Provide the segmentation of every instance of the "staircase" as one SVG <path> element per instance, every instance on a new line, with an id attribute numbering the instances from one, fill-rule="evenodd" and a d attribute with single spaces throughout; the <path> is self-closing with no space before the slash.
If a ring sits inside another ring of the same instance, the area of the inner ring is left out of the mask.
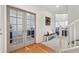
<path id="1" fill-rule="evenodd" d="M 62 39 L 63 37 L 62 37 L 61 33 L 62 33 L 62 29 L 60 28 L 60 51 L 69 51 L 70 50 L 70 51 L 74 49 L 78 49 L 79 48 L 79 19 L 77 19 L 71 22 L 67 27 L 67 36 L 65 40 L 64 39 Z M 64 44 L 63 44 L 64 43 Z M 62 46 L 63 45 L 63 46 Z"/>

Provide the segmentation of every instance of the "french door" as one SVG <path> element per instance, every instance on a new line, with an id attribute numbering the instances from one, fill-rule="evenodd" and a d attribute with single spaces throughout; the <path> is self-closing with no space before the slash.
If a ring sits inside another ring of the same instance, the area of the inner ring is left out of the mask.
<path id="1" fill-rule="evenodd" d="M 31 44 L 35 42 L 35 15 L 34 15 L 30 13 L 26 13 L 25 16 L 26 14 L 25 22 L 24 20 L 25 24 L 24 34 L 25 38 L 24 36 L 25 40 L 25 46 L 29 44 L 30 43 Z"/>
<path id="2" fill-rule="evenodd" d="M 19 48 L 24 47 L 30 44 L 35 43 L 35 14 L 29 12 L 16 8 L 9 6 L 7 6 L 7 19 L 8 23 L 7 21 L 8 25 L 8 48 L 7 46 L 8 52 L 10 52 L 14 50 Z"/>

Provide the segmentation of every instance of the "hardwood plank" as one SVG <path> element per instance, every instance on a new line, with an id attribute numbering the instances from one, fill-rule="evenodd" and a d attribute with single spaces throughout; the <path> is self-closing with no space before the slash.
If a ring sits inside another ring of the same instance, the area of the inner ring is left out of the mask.
<path id="1" fill-rule="evenodd" d="M 41 49 L 40 49 L 38 45 L 34 44 L 35 45 L 28 46 L 32 51 L 34 53 L 40 53 L 45 52 Z"/>
<path id="2" fill-rule="evenodd" d="M 55 49 L 52 49 L 40 43 L 37 44 L 35 43 L 30 45 L 29 45 L 24 48 L 19 49 L 14 52 L 19 53 L 50 53 L 55 52 Z"/>
<path id="3" fill-rule="evenodd" d="M 55 52 L 55 49 L 51 49 L 51 48 L 46 46 L 42 44 L 39 44 L 39 47 L 41 47 L 41 49 L 51 53 L 51 52 Z"/>
<path id="4" fill-rule="evenodd" d="M 15 51 L 17 53 L 31 53 L 31 50 L 28 48 L 22 48 Z"/>

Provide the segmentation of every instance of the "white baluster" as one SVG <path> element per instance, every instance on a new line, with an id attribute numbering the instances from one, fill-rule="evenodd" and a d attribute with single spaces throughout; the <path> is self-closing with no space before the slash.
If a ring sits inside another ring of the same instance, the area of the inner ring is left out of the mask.
<path id="1" fill-rule="evenodd" d="M 72 46 L 72 41 L 71 43 L 72 35 L 72 29 L 71 31 L 72 27 L 70 27 L 69 34 L 69 38 L 70 42 L 69 43 L 70 49 Z"/>
<path id="2" fill-rule="evenodd" d="M 76 45 L 76 25 L 74 23 L 74 48 Z"/>
<path id="3" fill-rule="evenodd" d="M 69 28 L 67 28 L 67 36 L 66 47 L 64 48 L 68 48 L 69 44 L 68 46 L 69 40 Z"/>
<path id="4" fill-rule="evenodd" d="M 59 31 L 59 40 L 60 44 L 59 42 L 60 49 L 60 53 L 62 49 L 62 28 L 60 26 Z"/>

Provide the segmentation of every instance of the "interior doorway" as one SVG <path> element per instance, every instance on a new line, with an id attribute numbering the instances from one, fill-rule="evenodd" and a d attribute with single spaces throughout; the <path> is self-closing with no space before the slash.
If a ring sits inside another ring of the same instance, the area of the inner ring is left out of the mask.
<path id="1" fill-rule="evenodd" d="M 59 34 L 60 28 L 61 26 L 62 31 L 62 35 L 65 36 L 67 36 L 67 32 L 68 20 L 68 14 L 56 14 L 55 17 L 55 30 L 57 34 L 58 36 Z"/>

